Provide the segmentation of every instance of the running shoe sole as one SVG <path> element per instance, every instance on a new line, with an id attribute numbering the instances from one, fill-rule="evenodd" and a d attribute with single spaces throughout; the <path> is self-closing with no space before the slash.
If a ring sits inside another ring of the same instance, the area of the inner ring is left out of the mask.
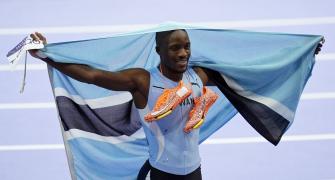
<path id="1" fill-rule="evenodd" d="M 201 96 L 194 99 L 195 103 L 194 107 L 192 109 L 189 114 L 189 119 L 186 123 L 185 127 L 184 128 L 184 132 L 189 133 L 192 129 L 196 129 L 198 128 L 204 123 L 205 117 L 209 109 L 214 103 L 218 97 L 218 95 L 210 89 L 207 87 L 203 87 L 203 92 Z"/>
<path id="2" fill-rule="evenodd" d="M 189 86 L 185 86 L 182 81 L 180 81 L 177 87 L 170 89 L 165 89 L 161 95 L 159 97 L 152 112 L 147 114 L 144 119 L 148 122 L 151 122 L 162 118 L 167 116 L 168 115 L 181 103 L 192 93 L 191 89 Z"/>

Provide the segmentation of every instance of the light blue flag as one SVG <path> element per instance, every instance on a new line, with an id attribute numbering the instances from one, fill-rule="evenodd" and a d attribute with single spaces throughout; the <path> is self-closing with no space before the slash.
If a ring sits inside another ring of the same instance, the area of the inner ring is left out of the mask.
<path id="1" fill-rule="evenodd" d="M 155 32 L 176 29 L 186 29 L 190 39 L 192 52 L 190 66 L 199 66 L 213 70 L 216 87 L 211 87 L 221 95 L 217 102 L 212 106 L 200 131 L 200 138 L 202 142 L 231 119 L 238 111 L 248 121 L 250 125 L 269 141 L 276 145 L 288 127 L 292 124 L 297 106 L 305 84 L 310 76 L 314 62 L 314 52 L 318 44 L 322 40 L 323 36 L 268 33 L 264 33 L 196 27 L 180 24 L 166 24 L 153 28 L 131 33 L 120 34 L 105 38 L 49 44 L 42 50 L 48 57 L 57 62 L 86 64 L 93 67 L 110 71 L 115 71 L 137 67 L 148 69 L 155 67 L 159 64 L 159 58 L 155 50 Z M 145 135 L 140 123 L 138 114 L 134 107 L 130 93 L 111 91 L 92 85 L 79 82 L 49 67 L 50 80 L 52 85 L 61 121 L 65 145 L 73 179 L 135 179 L 139 170 L 148 158 L 148 147 Z"/>

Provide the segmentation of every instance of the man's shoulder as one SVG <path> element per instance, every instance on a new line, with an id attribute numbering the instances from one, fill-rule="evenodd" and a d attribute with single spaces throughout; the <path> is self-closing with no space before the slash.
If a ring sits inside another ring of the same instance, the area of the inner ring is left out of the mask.
<path id="1" fill-rule="evenodd" d="M 208 83 L 209 79 L 206 69 L 203 68 L 198 66 L 192 66 L 192 68 L 195 73 L 201 80 L 204 85 L 206 85 Z"/>
<path id="2" fill-rule="evenodd" d="M 129 68 L 131 69 L 127 69 L 119 71 L 118 72 L 123 74 L 126 77 L 134 81 L 138 85 L 142 85 L 142 83 L 144 83 L 149 82 L 150 78 L 150 73 L 146 69 L 140 68 Z"/>

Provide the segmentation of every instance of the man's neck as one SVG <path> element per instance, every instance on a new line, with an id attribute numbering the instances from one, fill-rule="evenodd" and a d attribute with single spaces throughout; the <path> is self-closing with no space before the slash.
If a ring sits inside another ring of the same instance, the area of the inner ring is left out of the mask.
<path id="1" fill-rule="evenodd" d="M 163 66 L 159 66 L 158 68 L 162 74 L 164 76 L 173 81 L 178 82 L 181 80 L 182 80 L 183 74 L 184 73 L 180 73 L 173 71 L 171 71 L 167 68 L 162 67 L 164 68 L 161 67 Z"/>

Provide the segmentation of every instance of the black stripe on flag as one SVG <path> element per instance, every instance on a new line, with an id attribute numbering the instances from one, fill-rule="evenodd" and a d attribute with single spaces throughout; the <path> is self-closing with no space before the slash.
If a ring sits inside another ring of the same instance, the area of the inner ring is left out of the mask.
<path id="1" fill-rule="evenodd" d="M 141 126 L 139 119 L 138 111 L 131 113 L 132 109 L 132 101 L 122 104 L 109 107 L 100 108 L 96 109 L 92 109 L 87 105 L 77 105 L 74 101 L 67 97 L 62 96 L 58 96 L 56 99 L 56 103 L 59 110 L 59 114 L 65 131 L 72 129 L 77 129 L 93 133 L 104 136 L 116 136 L 127 135 L 129 136 L 138 130 Z"/>
<path id="2" fill-rule="evenodd" d="M 261 103 L 247 98 L 240 95 L 235 92 L 229 87 L 227 83 L 221 75 L 221 74 L 215 71 L 208 70 L 212 75 L 211 79 L 213 82 L 221 91 L 228 99 L 238 111 L 251 126 L 266 139 L 273 144 L 277 145 L 289 124 L 289 121 L 273 110 Z"/>

